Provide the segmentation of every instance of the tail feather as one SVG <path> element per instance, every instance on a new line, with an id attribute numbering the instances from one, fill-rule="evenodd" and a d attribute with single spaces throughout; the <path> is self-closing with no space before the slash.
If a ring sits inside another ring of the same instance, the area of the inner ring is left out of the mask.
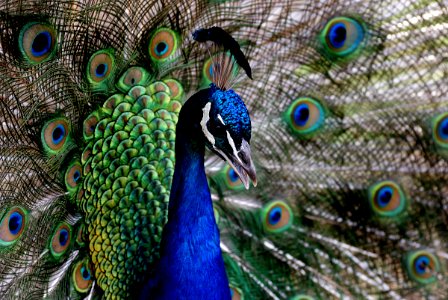
<path id="1" fill-rule="evenodd" d="M 249 193 L 254 200 L 239 191 L 223 196 L 216 204 L 219 208 L 230 207 L 219 215 L 223 236 L 234 235 L 224 217 L 230 220 L 236 230 L 245 235 L 236 240 L 252 240 L 252 246 L 241 246 L 252 251 L 269 250 L 244 261 L 251 263 L 252 272 L 267 275 L 272 282 L 286 277 L 278 269 L 296 270 L 300 284 L 290 284 L 290 294 L 276 297 L 286 298 L 301 292 L 298 286 L 313 286 L 305 293 L 322 298 L 382 297 L 397 299 L 430 295 L 446 283 L 442 274 L 446 260 L 443 249 L 446 242 L 443 228 L 446 223 L 446 191 L 444 187 L 446 160 L 434 138 L 432 120 L 446 110 L 447 98 L 440 94 L 446 69 L 442 53 L 448 46 L 438 35 L 446 31 L 446 22 L 441 20 L 445 8 L 437 2 L 413 3 L 407 6 L 403 3 L 335 3 L 315 3 L 304 6 L 298 5 L 289 11 L 273 9 L 268 23 L 271 28 L 282 27 L 282 31 L 276 32 L 260 43 L 253 57 L 249 56 L 256 80 L 235 88 L 248 102 L 253 119 L 254 145 L 258 161 L 259 186 Z M 344 17 L 344 22 L 358 23 L 364 37 L 353 54 L 342 56 L 327 47 L 323 34 L 331 21 L 337 22 L 339 17 Z M 249 219 L 263 225 L 263 208 L 274 200 L 284 200 L 291 207 L 295 220 L 289 229 L 265 240 L 266 228 L 252 224 Z M 424 286 L 412 273 L 413 256 L 426 252 L 435 255 L 438 261 L 430 272 L 437 280 L 436 285 Z M 375 207 L 376 195 L 389 181 L 401 191 L 399 212 L 389 214 Z M 315 131 L 301 130 L 298 109 L 303 102 L 315 108 L 324 119 Z M 279 267 L 261 268 L 267 257 L 271 257 Z M 257 203 L 257 208 L 250 209 L 241 203 Z M 248 209 L 255 213 L 253 218 L 246 216 Z"/>

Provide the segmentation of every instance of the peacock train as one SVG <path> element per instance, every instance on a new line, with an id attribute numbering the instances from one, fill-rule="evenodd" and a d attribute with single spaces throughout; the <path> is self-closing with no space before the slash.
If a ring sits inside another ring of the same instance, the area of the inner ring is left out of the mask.
<path id="1" fill-rule="evenodd" d="M 276 299 L 297 300 L 340 299 L 448 299 L 448 276 L 448 3 L 444 0 L 277 0 L 194 0 L 0 0 L 0 299 L 213 299 L 252 300 Z"/>

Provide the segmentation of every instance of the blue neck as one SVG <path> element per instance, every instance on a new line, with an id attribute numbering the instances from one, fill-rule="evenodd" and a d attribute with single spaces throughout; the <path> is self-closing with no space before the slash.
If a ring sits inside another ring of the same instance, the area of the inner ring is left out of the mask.
<path id="1" fill-rule="evenodd" d="M 176 138 L 176 160 L 174 176 L 170 196 L 168 223 L 164 226 L 161 244 L 160 259 L 150 283 L 146 288 L 149 299 L 203 299 L 230 300 L 230 291 L 220 248 L 219 232 L 215 220 L 211 198 L 204 167 L 204 154 L 205 146 L 203 140 L 196 135 L 190 134 L 194 129 L 190 119 L 183 123 L 181 111 Z"/>

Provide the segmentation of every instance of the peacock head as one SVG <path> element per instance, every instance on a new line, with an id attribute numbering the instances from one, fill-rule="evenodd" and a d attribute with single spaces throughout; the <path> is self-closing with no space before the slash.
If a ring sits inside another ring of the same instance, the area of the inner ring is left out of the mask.
<path id="1" fill-rule="evenodd" d="M 208 148 L 227 161 L 237 174 L 246 188 L 249 188 L 250 179 L 255 187 L 257 183 L 255 167 L 251 158 L 250 142 L 251 136 L 251 123 L 248 111 L 241 98 L 232 90 L 221 90 L 212 84 L 210 90 L 209 102 L 206 103 L 203 109 L 202 119 L 200 123 Z"/>

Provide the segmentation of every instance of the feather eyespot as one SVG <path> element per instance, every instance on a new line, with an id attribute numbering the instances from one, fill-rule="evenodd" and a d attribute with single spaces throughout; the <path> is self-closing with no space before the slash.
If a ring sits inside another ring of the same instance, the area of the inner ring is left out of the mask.
<path id="1" fill-rule="evenodd" d="M 345 57 L 356 52 L 359 48 L 365 37 L 365 31 L 361 23 L 354 19 L 346 17 L 335 17 L 326 24 L 321 34 L 320 38 L 325 50 L 330 54 L 340 57 Z"/>
<path id="2" fill-rule="evenodd" d="M 3 217 L 0 223 L 0 246 L 8 246 L 16 242 L 22 235 L 24 231 L 25 226 L 27 222 L 27 212 L 20 207 L 12 207 Z"/>
<path id="3" fill-rule="evenodd" d="M 203 76 L 207 84 L 209 84 L 213 82 L 213 78 L 214 74 L 213 70 L 215 67 L 219 67 L 220 66 L 215 66 L 213 62 L 214 62 L 212 58 L 209 58 L 205 63 L 203 67 Z"/>
<path id="4" fill-rule="evenodd" d="M 42 130 L 41 139 L 42 139 L 44 148 L 50 153 L 54 154 L 64 149 L 67 144 L 67 140 L 70 132 L 70 126 L 68 122 L 65 118 L 57 118 L 47 122 L 44 126 Z"/>
<path id="5" fill-rule="evenodd" d="M 173 30 L 166 28 L 160 28 L 153 33 L 149 43 L 149 53 L 152 60 L 155 61 L 160 62 L 168 60 L 172 54 L 176 52 L 179 43 L 177 34 Z"/>
<path id="6" fill-rule="evenodd" d="M 215 77 L 236 76 L 238 72 L 238 67 L 236 63 L 232 63 L 230 67 L 230 62 L 235 60 L 228 52 L 221 52 L 223 53 L 218 53 L 211 57 L 207 59 L 204 64 L 202 72 L 203 76 L 203 85 L 208 86 L 210 83 L 215 82 Z"/>
<path id="7" fill-rule="evenodd" d="M 38 64 L 43 62 L 53 57 L 56 49 L 56 41 L 57 39 L 55 30 L 51 26 L 47 24 L 43 23 L 32 22 L 24 26 L 20 32 L 19 37 L 19 48 L 22 54 L 27 60 L 30 64 Z"/>
<path id="8" fill-rule="evenodd" d="M 288 125 L 293 132 L 303 137 L 308 137 L 310 134 L 315 132 L 323 127 L 325 120 L 325 113 L 324 109 L 320 103 L 312 98 L 305 97 L 296 99 L 288 108 L 285 114 L 285 120 Z"/>
<path id="9" fill-rule="evenodd" d="M 181 83 L 178 81 L 174 79 L 167 79 L 163 81 L 167 86 L 168 86 L 171 93 L 171 99 L 176 100 L 181 99 L 184 93 L 183 87 Z"/>
<path id="10" fill-rule="evenodd" d="M 83 123 L 83 136 L 85 140 L 86 141 L 90 140 L 94 135 L 96 127 L 99 121 L 98 113 L 94 112 L 87 117 Z"/>
<path id="11" fill-rule="evenodd" d="M 230 290 L 231 300 L 244 300 L 244 297 L 242 292 L 239 288 L 232 286 L 234 285 L 229 285 Z"/>
<path id="12" fill-rule="evenodd" d="M 407 254 L 405 260 L 406 268 L 410 277 L 415 281 L 422 284 L 428 284 L 437 281 L 437 274 L 440 273 L 440 264 L 438 259 L 435 255 L 428 251 L 424 250 L 416 250 L 418 251 L 413 251 Z"/>
<path id="13" fill-rule="evenodd" d="M 433 137 L 437 145 L 442 148 L 448 149 L 448 113 L 444 113 L 434 118 L 433 123 Z"/>
<path id="14" fill-rule="evenodd" d="M 291 208 L 285 202 L 276 200 L 278 201 L 273 201 L 267 204 L 263 207 L 261 215 L 262 219 L 262 223 L 264 227 L 267 232 L 275 233 L 279 233 L 284 231 L 290 228 L 292 224 L 293 218 L 293 214 Z"/>
<path id="15" fill-rule="evenodd" d="M 81 293 L 87 293 L 90 289 L 92 285 L 93 281 L 93 274 L 92 270 L 91 265 L 87 259 L 85 259 L 85 260 L 77 262 L 74 267 L 72 277 L 73 282 L 76 290 Z"/>
<path id="16" fill-rule="evenodd" d="M 71 240 L 72 230 L 71 226 L 64 222 L 57 226 L 51 238 L 50 245 L 50 251 L 53 257 L 57 259 L 64 255 L 67 251 L 68 250 L 71 243 Z"/>
<path id="17" fill-rule="evenodd" d="M 118 83 L 117 82 L 117 86 L 121 91 L 126 92 L 128 92 L 133 86 L 140 85 L 146 85 L 146 84 L 150 78 L 150 76 L 148 72 L 144 69 L 143 68 L 134 66 L 135 67 L 130 67 L 121 77 Z"/>
<path id="18" fill-rule="evenodd" d="M 382 181 L 371 186 L 369 190 L 369 201 L 372 208 L 374 212 L 380 216 L 387 217 L 393 217 L 398 215 L 404 211 L 406 207 L 406 197 L 403 191 L 400 186 L 396 183 L 392 181 Z"/>
<path id="19" fill-rule="evenodd" d="M 75 161 L 70 164 L 66 171 L 65 176 L 65 183 L 67 188 L 69 192 L 73 193 L 76 192 L 78 186 L 81 181 L 82 173 L 82 167 L 80 162 L 79 161 Z"/>
<path id="20" fill-rule="evenodd" d="M 235 171 L 229 165 L 225 165 L 224 169 L 223 170 L 224 178 L 225 178 L 224 182 L 227 188 L 231 190 L 244 190 L 245 188 L 243 184 Z"/>
<path id="21" fill-rule="evenodd" d="M 90 83 L 97 88 L 102 86 L 98 85 L 105 80 L 109 78 L 115 67 L 115 59 L 112 50 L 100 50 L 93 54 L 89 60 L 87 67 L 87 77 Z"/>

